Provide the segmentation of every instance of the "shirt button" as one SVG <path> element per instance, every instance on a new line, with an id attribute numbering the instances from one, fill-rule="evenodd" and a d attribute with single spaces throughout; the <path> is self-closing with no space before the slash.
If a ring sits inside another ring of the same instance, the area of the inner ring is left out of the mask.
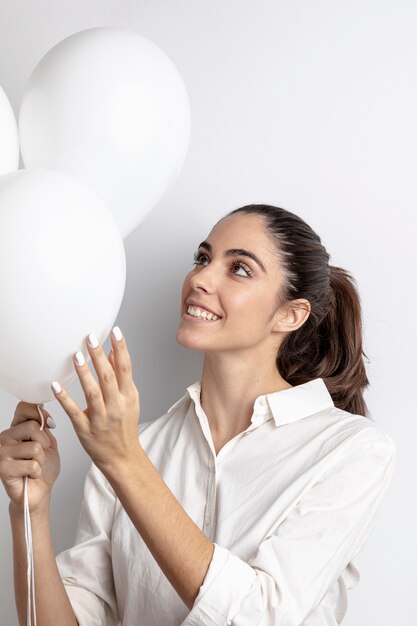
<path id="1" fill-rule="evenodd" d="M 261 406 L 265 406 L 266 404 L 266 399 L 262 397 L 259 399 L 259 403 Z"/>
<path id="2" fill-rule="evenodd" d="M 210 519 L 206 519 L 206 521 L 204 523 L 205 526 L 209 526 L 211 521 Z"/>

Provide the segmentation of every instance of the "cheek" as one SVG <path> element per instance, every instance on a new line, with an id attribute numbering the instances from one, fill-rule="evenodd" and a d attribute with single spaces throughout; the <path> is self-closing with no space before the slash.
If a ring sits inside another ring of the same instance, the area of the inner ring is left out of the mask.
<path id="1" fill-rule="evenodd" d="M 226 318 L 231 322 L 233 327 L 239 332 L 240 329 L 246 329 L 250 326 L 253 327 L 260 315 L 260 304 L 259 300 L 256 302 L 247 294 L 241 292 L 234 291 L 230 289 L 226 290 L 222 299 L 222 305 L 226 313 Z"/>
<path id="2" fill-rule="evenodd" d="M 252 335 L 252 333 L 257 333 L 257 329 L 262 326 L 262 316 L 259 307 L 257 311 L 245 309 L 245 313 L 240 313 L 236 312 L 233 317 L 233 326 L 238 332 L 242 331 L 242 333 L 248 335 Z"/>
<path id="3" fill-rule="evenodd" d="M 230 289 L 223 300 L 225 309 L 228 313 L 228 317 L 233 317 L 234 322 L 241 328 L 250 326 L 256 328 L 265 329 L 268 322 L 268 315 L 272 307 L 271 299 L 265 297 L 265 291 L 253 292 L 230 292 Z"/>
<path id="4" fill-rule="evenodd" d="M 225 290 L 225 297 L 226 303 L 229 303 L 234 312 L 241 314 L 242 313 L 246 316 L 252 317 L 254 313 L 259 312 L 259 310 L 262 306 L 262 295 L 252 291 L 239 289 L 240 288 L 233 289 L 229 287 L 229 289 Z"/>

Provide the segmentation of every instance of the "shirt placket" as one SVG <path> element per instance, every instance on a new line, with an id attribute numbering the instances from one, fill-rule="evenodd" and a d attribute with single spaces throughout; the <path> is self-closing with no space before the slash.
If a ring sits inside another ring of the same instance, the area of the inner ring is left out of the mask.
<path id="1" fill-rule="evenodd" d="M 214 541 L 214 521 L 216 502 L 216 482 L 217 464 L 213 454 L 211 454 L 208 464 L 208 477 L 207 482 L 206 505 L 204 514 L 203 529 L 205 534 L 210 540 Z"/>
<path id="2" fill-rule="evenodd" d="M 259 398 L 256 404 L 255 410 L 251 425 L 244 431 L 235 436 L 223 446 L 216 457 L 214 446 L 207 418 L 198 402 L 195 403 L 195 407 L 204 435 L 209 447 L 208 472 L 207 478 L 206 501 L 203 522 L 203 533 L 212 541 L 214 541 L 215 530 L 214 525 L 216 502 L 217 481 L 219 474 L 219 464 L 225 455 L 229 453 L 232 447 L 236 445 L 239 439 L 264 423 L 269 415 L 268 407 L 265 398 Z"/>

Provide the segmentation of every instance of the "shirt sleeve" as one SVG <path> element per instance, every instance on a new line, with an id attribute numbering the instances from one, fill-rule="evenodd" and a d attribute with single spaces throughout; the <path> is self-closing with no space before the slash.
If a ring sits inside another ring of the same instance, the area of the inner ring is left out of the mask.
<path id="1" fill-rule="evenodd" d="M 284 520 L 271 529 L 252 558 L 246 562 L 227 549 L 215 543 L 213 557 L 192 609 L 180 626 L 299 626 L 314 609 L 319 606 L 328 591 L 362 547 L 370 534 L 372 523 L 388 489 L 395 466 L 396 448 L 391 438 L 376 426 L 366 426 L 352 436 L 339 452 L 336 459 L 317 482 L 306 491 Z"/>
<path id="2" fill-rule="evenodd" d="M 80 626 L 114 626 L 119 623 L 118 610 L 114 586 L 111 553 L 111 543 L 110 539 L 116 500 L 114 491 L 98 468 L 92 463 L 87 473 L 84 485 L 84 492 L 74 546 L 60 553 L 56 558 L 57 566 L 77 620 Z"/>

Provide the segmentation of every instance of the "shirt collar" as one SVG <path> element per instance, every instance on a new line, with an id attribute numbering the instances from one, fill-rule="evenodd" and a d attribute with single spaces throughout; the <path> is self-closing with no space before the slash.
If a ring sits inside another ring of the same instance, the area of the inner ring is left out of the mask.
<path id="1" fill-rule="evenodd" d="M 294 422 L 328 408 L 335 407 L 332 398 L 322 378 L 317 378 L 305 383 L 286 389 L 258 396 L 254 402 L 254 408 L 251 423 L 257 423 L 273 418 L 276 426 Z M 183 396 L 167 410 L 169 412 L 186 400 L 191 398 L 197 407 L 201 409 L 200 397 L 201 391 L 201 379 L 188 386 Z"/>

